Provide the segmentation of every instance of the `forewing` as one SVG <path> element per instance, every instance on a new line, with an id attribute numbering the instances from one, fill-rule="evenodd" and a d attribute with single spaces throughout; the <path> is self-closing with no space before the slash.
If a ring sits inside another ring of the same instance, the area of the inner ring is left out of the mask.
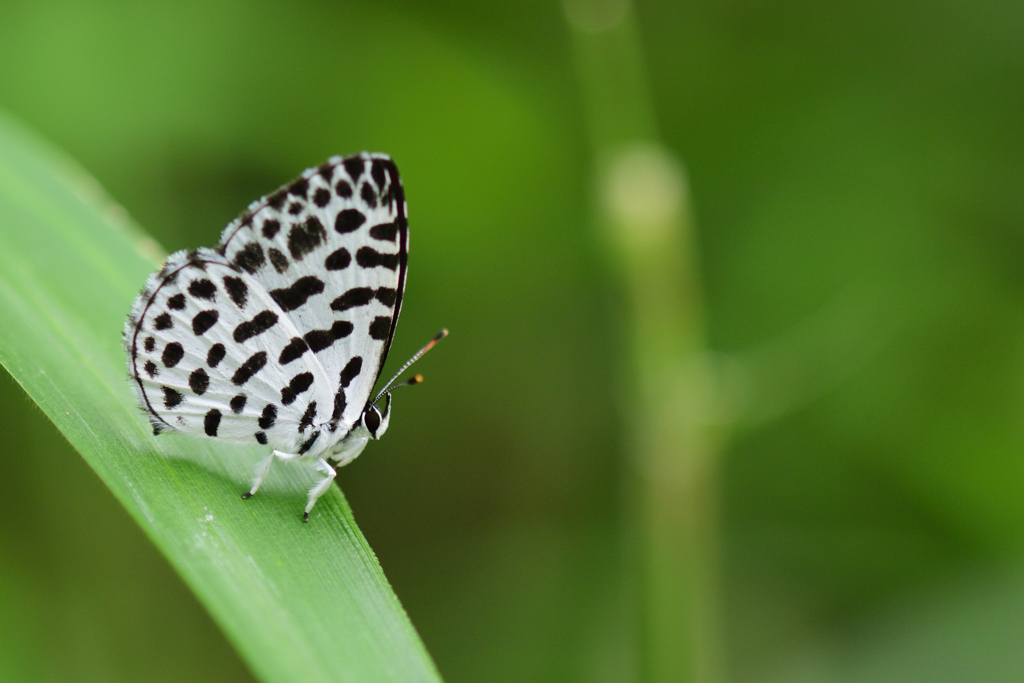
<path id="1" fill-rule="evenodd" d="M 396 166 L 387 155 L 366 153 L 345 158 L 335 156 L 319 167 L 306 170 L 296 181 L 254 203 L 224 231 L 219 250 L 230 264 L 260 283 L 290 318 L 300 333 L 292 342 L 319 360 L 329 377 L 336 408 L 332 420 L 343 433 L 356 423 L 369 397 L 390 347 L 404 293 L 408 248 L 408 231 L 404 195 Z"/>
<path id="2" fill-rule="evenodd" d="M 331 419 L 334 395 L 329 377 L 311 355 L 289 352 L 289 344 L 299 333 L 283 310 L 252 278 L 212 250 L 203 249 L 173 254 L 160 272 L 152 276 L 135 303 L 125 331 L 131 375 L 139 398 L 157 432 L 171 430 L 235 442 L 267 444 L 292 454 L 310 446 L 317 426 Z"/>

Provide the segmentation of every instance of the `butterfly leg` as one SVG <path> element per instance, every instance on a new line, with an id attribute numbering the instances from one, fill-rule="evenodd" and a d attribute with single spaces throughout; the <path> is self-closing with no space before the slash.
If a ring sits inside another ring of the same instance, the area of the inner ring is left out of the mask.
<path id="1" fill-rule="evenodd" d="M 242 495 L 242 499 L 247 499 L 256 493 L 267 475 L 275 457 L 283 461 L 287 461 L 299 458 L 299 455 L 288 454 L 274 450 L 271 455 L 260 461 L 255 468 L 252 481 L 252 487 L 250 491 Z"/>
<path id="2" fill-rule="evenodd" d="M 314 506 L 319 497 L 325 493 L 331 485 L 336 475 L 335 469 L 322 458 L 317 458 L 316 470 L 325 475 L 325 478 L 310 489 L 308 500 L 303 517 L 303 521 L 308 521 L 310 512 Z"/>
<path id="3" fill-rule="evenodd" d="M 367 445 L 370 438 L 367 434 L 366 429 L 360 430 L 364 436 L 350 437 L 341 442 L 339 448 L 330 458 L 335 461 L 338 467 L 346 465 L 360 455 Z"/>

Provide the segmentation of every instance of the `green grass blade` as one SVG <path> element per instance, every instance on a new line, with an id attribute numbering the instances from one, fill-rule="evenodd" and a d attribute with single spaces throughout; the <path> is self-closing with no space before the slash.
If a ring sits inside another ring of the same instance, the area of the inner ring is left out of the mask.
<path id="1" fill-rule="evenodd" d="M 300 522 L 308 473 L 285 466 L 276 471 L 276 485 L 245 502 L 240 498 L 257 452 L 216 446 L 175 435 L 153 436 L 143 414 L 137 409 L 126 376 L 119 333 L 131 302 L 153 266 L 154 244 L 125 222 L 84 173 L 0 112 L 0 361 L 105 482 L 199 597 L 256 674 L 265 681 L 439 681 L 435 667 L 393 592 L 337 486 L 320 500 L 308 525 Z M 211 242 L 215 241 L 220 226 L 210 226 Z"/>

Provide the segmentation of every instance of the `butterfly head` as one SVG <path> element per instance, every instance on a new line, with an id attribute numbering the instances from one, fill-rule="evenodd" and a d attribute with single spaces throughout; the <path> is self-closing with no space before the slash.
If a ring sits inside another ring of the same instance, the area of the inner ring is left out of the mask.
<path id="1" fill-rule="evenodd" d="M 369 405 L 364 411 L 361 417 L 361 423 L 373 439 L 379 439 L 386 431 L 389 425 L 391 414 L 391 394 L 387 392 L 385 405 L 383 411 L 374 404 Z"/>
<path id="2" fill-rule="evenodd" d="M 405 370 L 448 334 L 447 330 L 443 329 L 429 342 L 397 371 L 383 388 L 364 410 L 361 416 L 359 426 L 364 427 L 372 439 L 379 439 L 386 431 L 390 422 L 392 392 L 399 387 L 418 384 L 423 382 L 423 376 L 419 374 L 396 384 L 397 380 Z M 386 396 L 386 402 L 383 411 L 375 405 Z"/>

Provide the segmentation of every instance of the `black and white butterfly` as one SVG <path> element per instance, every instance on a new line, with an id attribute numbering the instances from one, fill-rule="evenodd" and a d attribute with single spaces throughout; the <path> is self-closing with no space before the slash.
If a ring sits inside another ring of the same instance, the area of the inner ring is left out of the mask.
<path id="1" fill-rule="evenodd" d="M 325 478 L 310 489 L 304 519 L 334 479 L 336 466 L 347 464 L 389 428 L 393 381 L 447 332 L 443 331 L 405 365 L 375 398 L 370 399 L 395 333 L 406 281 L 409 240 L 406 203 L 397 168 L 387 155 L 364 153 L 348 157 L 334 157 L 253 204 L 225 229 L 218 248 L 176 252 L 160 271 L 151 275 L 131 309 L 124 332 L 129 371 L 136 394 L 156 433 L 171 431 L 230 442 L 262 444 L 274 450 L 256 467 L 248 497 L 257 491 L 275 458 L 313 460 Z M 375 404 L 386 396 L 383 411 Z M 418 375 L 403 384 L 420 382 Z"/>

